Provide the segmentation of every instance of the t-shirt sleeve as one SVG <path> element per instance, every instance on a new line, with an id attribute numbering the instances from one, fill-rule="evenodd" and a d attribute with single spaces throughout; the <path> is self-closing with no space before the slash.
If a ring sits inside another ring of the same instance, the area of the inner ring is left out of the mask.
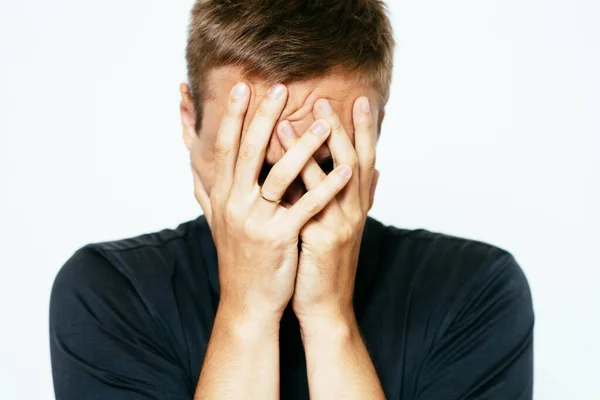
<path id="1" fill-rule="evenodd" d="M 193 397 L 194 385 L 175 356 L 165 330 L 158 326 L 131 282 L 100 254 L 93 249 L 86 247 L 76 252 L 61 269 L 54 282 L 50 302 L 50 344 L 54 387 L 57 400 L 86 399 L 132 400 L 137 399 L 188 400 Z"/>
<path id="2" fill-rule="evenodd" d="M 532 400 L 533 374 L 533 333 L 534 317 L 530 290 L 524 274 L 512 255 L 505 253 L 491 265 L 485 268 L 472 285 L 466 285 L 463 289 L 466 293 L 452 310 L 452 321 L 430 351 L 419 373 L 414 399 L 423 400 L 439 399 L 450 400 L 458 399 L 515 400 Z"/>

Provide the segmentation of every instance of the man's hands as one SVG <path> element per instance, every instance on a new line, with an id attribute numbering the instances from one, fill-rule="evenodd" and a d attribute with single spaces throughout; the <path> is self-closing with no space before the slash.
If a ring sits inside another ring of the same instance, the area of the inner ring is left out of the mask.
<path id="1" fill-rule="evenodd" d="M 258 182 L 269 139 L 287 101 L 287 91 L 284 85 L 275 85 L 261 102 L 255 116 L 243 136 L 242 132 L 250 95 L 246 84 L 237 84 L 232 91 L 227 110 L 219 126 L 215 147 L 215 183 L 209 196 L 204 188 L 194 162 L 199 151 L 197 141 L 192 146 L 192 163 L 196 197 L 204 210 L 217 249 L 221 297 L 194 399 L 234 397 L 277 398 L 279 394 L 279 323 L 283 311 L 293 296 L 293 307 L 300 321 L 305 345 L 311 398 L 340 398 L 352 393 L 353 398 L 384 398 L 374 367 L 358 331 L 352 307 L 352 300 L 358 255 L 366 214 L 372 202 L 374 183 L 374 151 L 375 135 L 372 118 L 364 97 L 354 105 L 354 121 L 357 152 L 353 147 L 339 119 L 325 100 L 317 101 L 315 112 L 316 121 L 304 135 L 298 138 L 289 123 L 279 124 L 278 134 L 287 152 L 270 171 L 261 188 Z M 308 192 L 292 205 L 271 201 L 280 199 L 300 173 Z M 329 138 L 328 143 L 336 168 L 327 176 L 311 156 Z M 302 241 L 299 255 L 299 237 Z"/>
<path id="2" fill-rule="evenodd" d="M 375 169 L 375 153 L 376 133 L 368 99 L 362 96 L 355 102 L 353 112 L 355 146 L 351 141 L 340 120 L 326 99 L 321 99 L 316 102 L 314 110 L 315 118 L 322 118 L 332 126 L 332 132 L 328 140 L 328 145 L 335 165 L 351 165 L 353 172 L 350 181 L 343 191 L 324 208 L 318 215 L 307 222 L 300 232 L 301 246 L 295 292 L 293 298 L 293 308 L 303 328 L 303 334 L 316 330 L 322 325 L 326 329 L 352 322 L 354 317 L 352 303 L 357 263 L 364 226 L 368 212 L 372 205 L 378 173 Z M 318 185 L 325 177 L 325 173 L 312 158 L 302 171 L 301 176 L 306 187 L 309 191 Z M 294 148 L 296 142 L 303 139 L 297 136 L 289 123 L 283 122 L 279 132 L 279 139 L 286 151 Z"/>
<path id="3" fill-rule="evenodd" d="M 258 180 L 270 136 L 287 100 L 287 91 L 284 85 L 275 85 L 263 99 L 245 134 L 241 135 L 250 95 L 248 87 L 240 82 L 232 90 L 229 104 L 218 130 L 215 146 L 215 183 L 209 198 L 195 170 L 195 194 L 205 213 L 217 248 L 221 294 L 219 309 L 236 320 L 262 324 L 277 324 L 294 291 L 298 259 L 298 240 L 301 230 L 307 222 L 329 204 L 348 182 L 353 171 L 342 163 L 326 177 L 313 184 L 307 193 L 292 206 L 285 207 L 261 197 Z M 271 170 L 262 187 L 263 195 L 270 199 L 281 199 L 286 190 L 331 132 L 330 124 L 318 119 Z"/>
<path id="4" fill-rule="evenodd" d="M 374 168 L 376 135 L 374 123 L 367 98 L 363 97 L 355 102 L 353 112 L 355 147 L 351 142 L 340 120 L 326 100 L 320 99 L 315 105 L 315 118 L 324 118 L 332 127 L 332 132 L 327 142 L 335 165 L 348 164 L 353 168 L 352 178 L 344 190 L 302 228 L 300 233 L 301 247 L 295 290 L 292 303 L 295 313 L 299 320 L 306 355 L 308 380 L 311 399 L 343 398 L 348 399 L 386 399 L 374 367 L 360 333 L 353 309 L 354 284 L 362 235 L 367 214 L 372 204 L 378 173 Z M 307 189 L 315 187 L 326 176 L 315 160 L 310 160 L 300 174 Z M 293 148 L 295 141 L 302 140 L 284 132 L 293 132 L 291 125 L 283 123 L 279 133 L 280 139 L 285 149 Z"/>

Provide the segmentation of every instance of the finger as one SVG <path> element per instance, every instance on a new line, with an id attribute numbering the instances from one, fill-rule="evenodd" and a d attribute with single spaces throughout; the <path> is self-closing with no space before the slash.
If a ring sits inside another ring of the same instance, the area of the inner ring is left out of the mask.
<path id="1" fill-rule="evenodd" d="M 194 194 L 196 199 L 200 205 L 203 211 L 209 225 L 212 229 L 212 208 L 209 196 L 205 188 L 195 167 L 192 162 L 191 168 L 193 177 L 194 187 Z"/>
<path id="2" fill-rule="evenodd" d="M 285 105 L 287 94 L 287 89 L 283 84 L 278 84 L 270 88 L 266 97 L 260 103 L 255 115 L 250 124 L 247 131 L 242 138 L 238 154 L 234 179 L 234 185 L 239 189 L 244 192 L 251 189 L 255 185 L 257 185 L 258 179 L 264 160 L 268 143 L 272 134 L 273 129 Z"/>
<path id="3" fill-rule="evenodd" d="M 216 136 L 214 153 L 215 157 L 215 168 L 214 172 L 215 176 L 215 189 L 229 191 L 233 181 L 234 172 L 243 124 L 249 101 L 249 90 L 247 85 L 242 82 L 238 82 L 231 90 L 228 102 L 227 108 L 220 122 Z"/>
<path id="4" fill-rule="evenodd" d="M 327 175 L 318 164 L 312 156 L 305 164 L 304 167 L 300 173 L 300 175 L 307 190 L 311 190 L 320 182 L 325 179 Z M 278 135 L 279 141 L 285 151 L 286 152 L 290 151 L 300 139 L 293 127 L 288 121 L 283 121 L 279 124 Z"/>
<path id="5" fill-rule="evenodd" d="M 289 216 L 295 229 L 299 230 L 313 217 L 326 207 L 347 184 L 351 178 L 352 170 L 349 165 L 343 165 L 336 168 L 323 180 L 315 187 L 303 195 L 304 196 L 289 209 Z"/>
<path id="6" fill-rule="evenodd" d="M 353 108 L 353 121 L 354 127 L 355 149 L 357 154 L 359 166 L 359 191 L 362 210 L 366 214 L 370 207 L 370 192 L 376 160 L 375 146 L 376 144 L 376 133 L 368 97 L 360 97 L 355 102 Z"/>
<path id="7" fill-rule="evenodd" d="M 374 199 L 375 193 L 379 178 L 379 171 L 375 169 L 373 172 L 373 177 L 370 189 L 369 196 L 369 206 L 368 210 L 370 210 L 372 207 L 374 203 Z"/>
<path id="8" fill-rule="evenodd" d="M 332 127 L 332 131 L 327 141 L 335 166 L 344 165 L 349 165 L 352 170 L 352 175 L 350 181 L 346 187 L 338 197 L 338 201 L 343 210 L 360 210 L 359 181 L 359 177 L 358 160 L 356 152 L 344 127 L 343 126 L 339 117 L 334 111 L 330 103 L 325 99 L 320 99 L 315 103 L 314 112 L 315 118 L 321 118 L 327 121 Z"/>
<path id="9" fill-rule="evenodd" d="M 331 131 L 329 124 L 323 120 L 319 120 L 314 122 L 305 135 L 298 139 L 295 143 L 271 169 L 262 187 L 262 192 L 270 198 L 275 199 L 281 199 L 290 185 L 297 177 L 316 151 L 325 141 Z M 283 137 L 292 138 L 296 135 L 291 126 L 288 122 L 287 124 L 280 124 L 280 128 L 283 132 Z"/>
<path id="10" fill-rule="evenodd" d="M 306 163 L 300 174 L 305 187 L 307 191 L 311 190 L 327 177 L 327 175 L 312 156 Z M 287 121 L 282 121 L 278 130 L 278 134 L 279 140 L 283 148 L 286 152 L 293 148 L 293 147 L 300 139 L 291 124 Z M 324 209 L 320 215 L 323 222 L 334 221 L 339 221 L 343 214 L 337 199 L 333 198 L 330 202 Z M 284 129 L 289 129 L 287 135 L 284 131 Z M 306 134 L 302 136 L 303 138 Z"/>

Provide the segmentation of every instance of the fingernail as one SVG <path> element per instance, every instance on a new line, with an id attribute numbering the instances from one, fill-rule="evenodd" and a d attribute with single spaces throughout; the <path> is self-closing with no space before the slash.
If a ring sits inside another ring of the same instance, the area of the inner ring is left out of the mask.
<path id="1" fill-rule="evenodd" d="M 339 174 L 345 178 L 351 177 L 352 171 L 350 167 L 350 166 L 345 165 L 339 168 Z"/>
<path id="2" fill-rule="evenodd" d="M 269 98 L 273 100 L 277 100 L 282 98 L 285 90 L 284 86 L 280 84 L 277 84 L 269 89 L 268 94 Z"/>
<path id="3" fill-rule="evenodd" d="M 231 93 L 233 98 L 238 99 L 240 99 L 246 96 L 248 89 L 246 84 L 241 82 L 238 82 L 233 88 Z"/>
<path id="4" fill-rule="evenodd" d="M 285 136 L 286 136 L 289 138 L 293 138 L 295 135 L 295 133 L 289 122 L 286 121 L 281 123 L 281 128 Z"/>
<path id="5" fill-rule="evenodd" d="M 321 137 L 326 135 L 328 131 L 328 125 L 323 121 L 319 121 L 313 125 L 311 129 L 314 134 Z"/>
<path id="6" fill-rule="evenodd" d="M 361 100 L 361 108 L 364 113 L 369 113 L 370 111 L 370 106 L 368 98 L 367 99 L 366 97 Z"/>
<path id="7" fill-rule="evenodd" d="M 326 99 L 323 99 L 319 101 L 319 106 L 318 106 L 320 110 L 323 115 L 328 116 L 332 114 L 333 112 L 333 110 L 330 104 Z"/>

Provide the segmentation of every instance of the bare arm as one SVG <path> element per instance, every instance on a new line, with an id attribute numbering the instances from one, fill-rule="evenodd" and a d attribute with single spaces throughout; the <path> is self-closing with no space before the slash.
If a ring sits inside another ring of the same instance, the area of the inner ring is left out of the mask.
<path id="1" fill-rule="evenodd" d="M 232 399 L 249 398 L 274 399 L 279 397 L 279 321 L 275 320 L 268 321 L 246 320 L 238 317 L 221 305 L 218 310 L 202 369 L 196 393 L 194 400 L 215 399 Z"/>
<path id="2" fill-rule="evenodd" d="M 331 399 L 335 398 L 352 399 L 386 399 L 374 367 L 359 331 L 358 327 L 354 318 L 336 320 L 332 319 L 313 325 L 303 327 L 303 335 L 307 364 L 307 372 L 311 399 Z"/>

